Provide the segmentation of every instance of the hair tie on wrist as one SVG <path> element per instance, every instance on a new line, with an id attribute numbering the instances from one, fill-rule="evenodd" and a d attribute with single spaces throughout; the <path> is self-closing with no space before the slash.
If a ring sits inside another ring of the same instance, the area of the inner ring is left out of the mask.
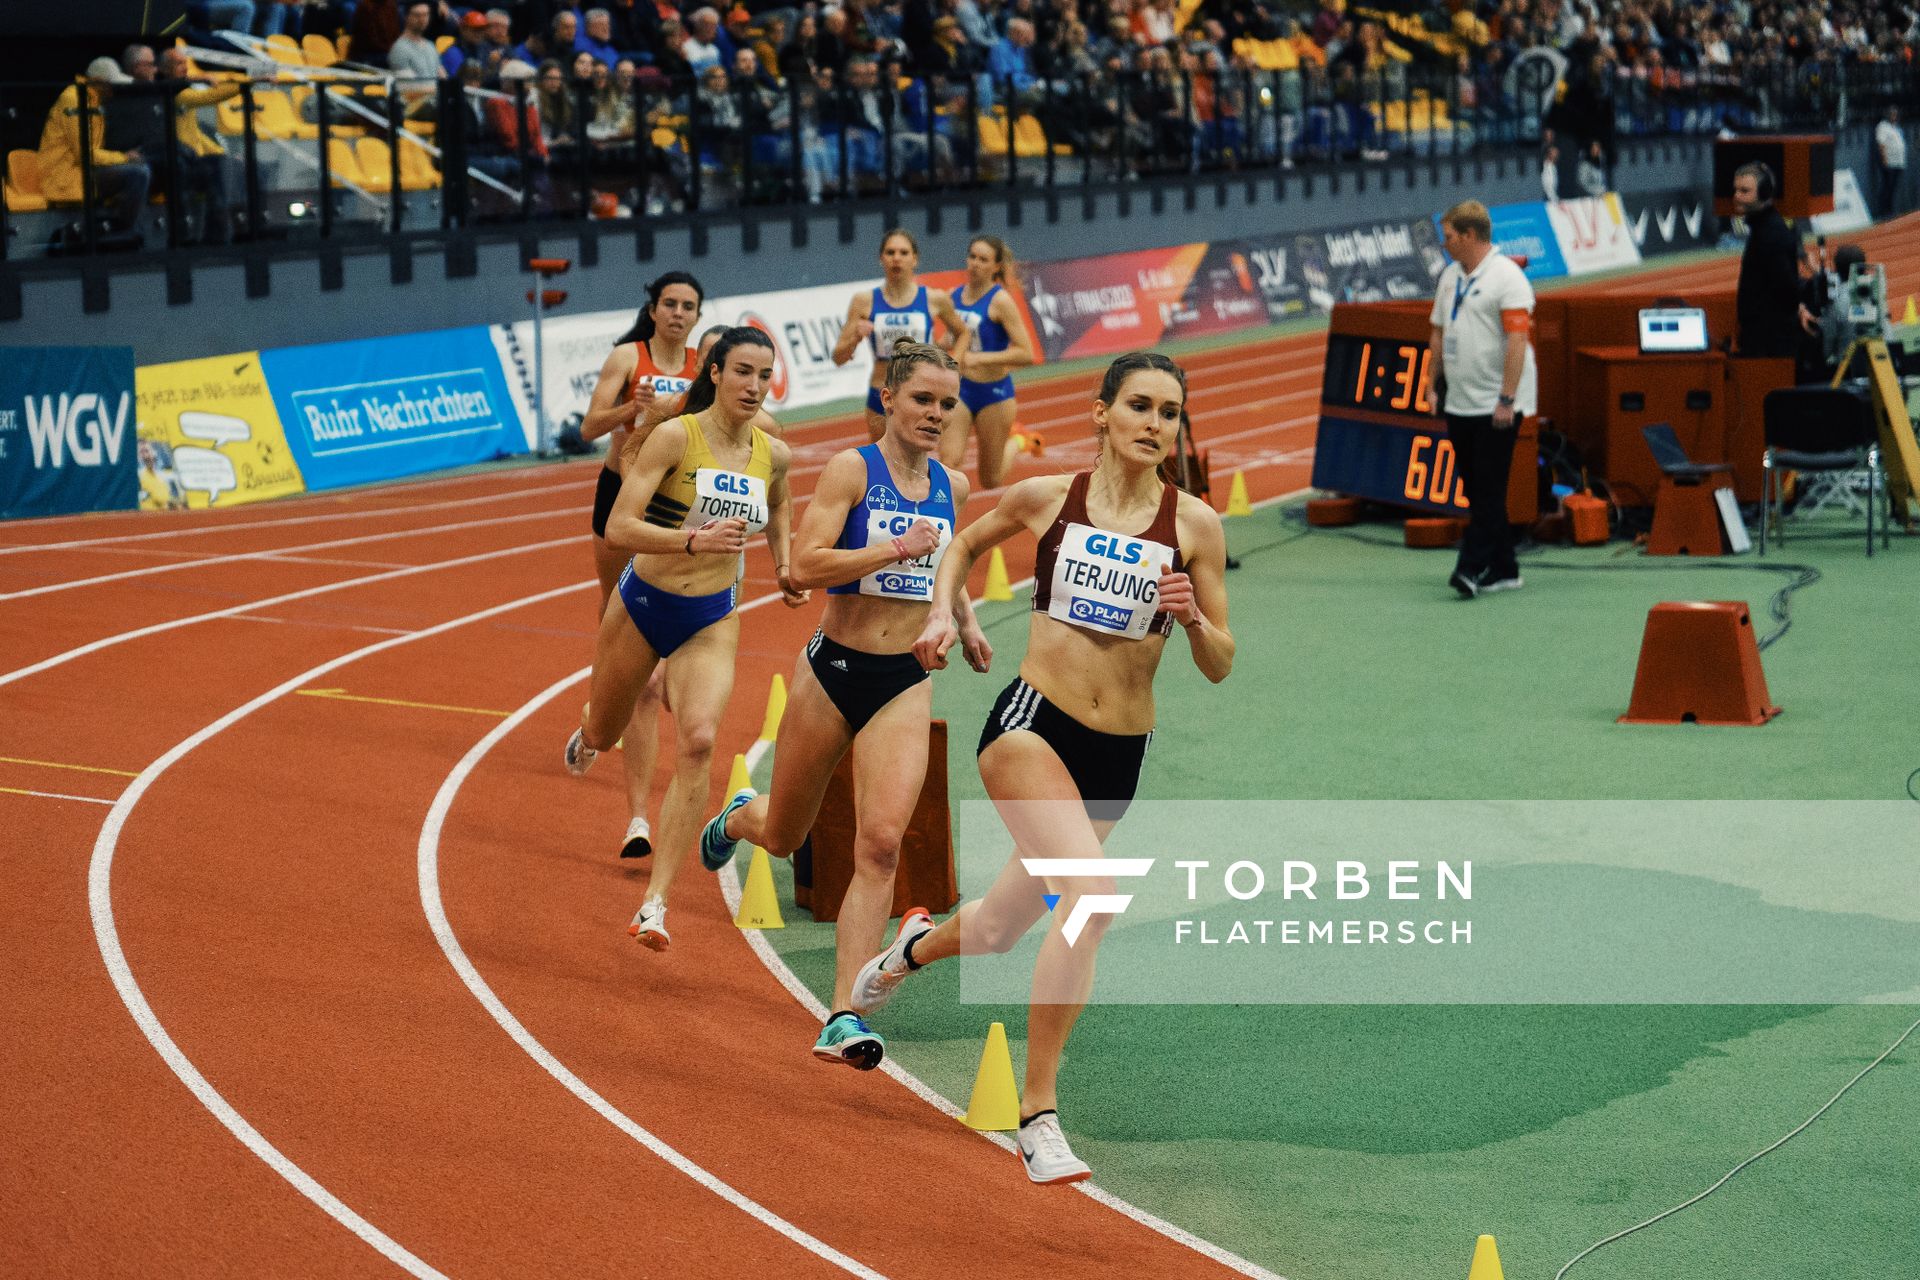
<path id="1" fill-rule="evenodd" d="M 901 537 L 896 536 L 892 540 L 892 547 L 896 554 L 896 558 L 903 561 L 912 558 L 909 554 Z"/>
<path id="2" fill-rule="evenodd" d="M 695 554 L 692 546 L 693 540 L 696 535 L 698 530 L 689 533 L 685 545 L 686 554 L 690 556 Z"/>

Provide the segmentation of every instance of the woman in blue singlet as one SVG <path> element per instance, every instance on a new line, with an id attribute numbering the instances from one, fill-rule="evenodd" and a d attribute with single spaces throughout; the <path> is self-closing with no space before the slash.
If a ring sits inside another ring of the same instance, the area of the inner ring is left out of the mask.
<path id="1" fill-rule="evenodd" d="M 1067 1039 L 1092 990 L 1098 945 L 1110 916 L 1082 911 L 1080 898 L 1116 893 L 1111 876 L 1030 876 L 1018 855 L 1043 850 L 1047 858 L 1099 859 L 1105 838 L 1133 798 L 1155 722 L 1153 680 L 1177 624 L 1196 667 L 1215 684 L 1230 674 L 1236 645 L 1227 625 L 1224 533 L 1212 507 L 1160 478 L 1160 466 L 1176 442 L 1186 391 L 1183 372 L 1163 354 L 1136 351 L 1110 364 L 1092 409 L 1101 452 L 1089 473 L 1030 477 L 1009 487 L 993 510 L 961 532 L 940 564 L 926 625 L 913 650 L 929 669 L 943 667 L 957 634 L 946 604 L 982 553 L 1025 531 L 1038 541 L 1028 646 L 1015 680 L 1000 694 L 981 736 L 977 758 L 984 787 L 1005 820 L 1017 849 L 988 891 L 935 927 L 923 916 L 904 918 L 894 943 L 863 966 L 853 983 L 853 1008 L 864 1013 L 881 1007 L 910 972 L 940 959 L 1010 950 L 1038 919 L 1053 911 L 1035 966 L 1018 1145 L 1028 1177 L 1037 1184 L 1083 1181 L 1091 1171 L 1070 1149 L 1056 1111 L 1058 1070 Z"/>
<path id="2" fill-rule="evenodd" d="M 864 342 L 869 347 L 873 361 L 865 412 L 870 439 L 877 442 L 886 431 L 886 415 L 881 395 L 895 343 L 902 339 L 915 343 L 936 344 L 949 351 L 956 360 L 963 358 L 971 335 L 948 294 L 917 284 L 915 276 L 920 258 L 915 238 L 904 229 L 896 228 L 884 236 L 879 257 L 884 275 L 882 285 L 853 294 L 846 319 L 831 356 L 837 366 L 852 361 Z M 934 326 L 936 319 L 945 329 L 948 339 L 939 342 Z"/>
<path id="3" fill-rule="evenodd" d="M 967 282 L 952 293 L 956 309 L 972 334 L 971 343 L 959 360 L 962 378 L 960 395 L 963 411 L 953 416 L 942 443 L 941 459 L 949 468 L 958 469 L 963 462 L 970 428 L 978 440 L 977 476 L 984 490 L 998 488 L 1004 481 L 1014 455 L 1024 450 L 1038 452 L 1039 436 L 1014 436 L 1018 408 L 1011 371 L 1036 363 L 1032 342 L 1016 303 L 1006 288 L 1013 268 L 1012 254 L 1003 240 L 992 236 L 976 236 L 970 243 L 967 258 Z"/>
<path id="4" fill-rule="evenodd" d="M 935 457 L 944 421 L 958 401 L 959 381 L 954 361 L 937 347 L 901 341 L 886 368 L 887 432 L 874 444 L 841 452 L 829 462 L 793 540 L 792 585 L 827 587 L 829 599 L 821 626 L 797 664 L 776 750 L 772 787 L 764 797 L 742 789 L 707 826 L 700 849 L 708 867 L 724 866 L 740 839 L 787 857 L 806 839 L 838 761 L 853 747 L 857 821 L 853 877 L 839 911 L 833 1011 L 812 1051 L 820 1060 L 871 1070 L 884 1056 L 884 1043 L 853 1010 L 851 991 L 856 971 L 884 942 L 900 843 L 923 786 L 928 756 L 931 689 L 927 671 L 911 651 L 930 609 L 936 569 L 969 493 L 964 474 L 945 469 Z M 949 588 L 967 660 L 985 672 L 992 652 L 970 611 L 964 579 Z"/>

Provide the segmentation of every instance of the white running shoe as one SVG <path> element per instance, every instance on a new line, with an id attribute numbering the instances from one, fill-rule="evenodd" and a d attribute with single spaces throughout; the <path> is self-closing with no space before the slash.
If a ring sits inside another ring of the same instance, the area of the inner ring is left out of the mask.
<path id="1" fill-rule="evenodd" d="M 576 729 L 566 744 L 563 759 L 568 772 L 577 777 L 585 775 L 597 758 L 598 751 L 585 745 L 583 730 Z"/>
<path id="2" fill-rule="evenodd" d="M 631 820 L 625 836 L 620 855 L 622 859 L 634 859 L 648 857 L 653 851 L 650 836 L 650 826 L 645 816 L 636 816 Z"/>
<path id="3" fill-rule="evenodd" d="M 886 1004 L 909 971 L 906 953 L 908 944 L 935 928 L 930 915 L 924 908 L 914 907 L 904 913 L 896 938 L 886 950 L 864 964 L 856 976 L 850 998 L 851 1008 L 863 1017 L 870 1015 Z"/>
<path id="4" fill-rule="evenodd" d="M 1509 578 L 1485 580 L 1481 581 L 1478 585 L 1479 594 L 1489 594 L 1504 591 L 1517 590 L 1523 588 L 1523 578 L 1517 573 Z"/>
<path id="5" fill-rule="evenodd" d="M 1061 1129 L 1056 1111 L 1048 1110 L 1021 1125 L 1017 1134 L 1017 1144 L 1030 1180 L 1037 1184 L 1048 1185 L 1082 1181 L 1091 1177 L 1090 1167 L 1073 1153 Z"/>
<path id="6" fill-rule="evenodd" d="M 671 938 L 664 924 L 666 908 L 663 900 L 657 896 L 649 896 L 643 903 L 630 925 L 628 933 L 642 944 L 657 952 L 669 949 Z"/>

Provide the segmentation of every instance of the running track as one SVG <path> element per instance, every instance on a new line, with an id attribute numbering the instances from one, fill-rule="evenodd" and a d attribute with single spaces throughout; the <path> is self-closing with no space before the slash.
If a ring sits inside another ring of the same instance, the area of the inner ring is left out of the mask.
<path id="1" fill-rule="evenodd" d="M 584 527 L 594 471 L 582 463 L 465 476 L 223 512 L 39 521 L 0 528 L 0 819 L 12 834 L 0 873 L 9 1134 L 0 1149 L 9 1274 L 676 1275 L 1231 1274 L 1232 1256 L 1164 1234 L 1089 1196 L 1028 1186 L 1015 1161 L 887 1078 L 820 1068 L 804 1051 L 818 1027 L 732 927 L 717 882 L 689 870 L 674 902 L 675 949 L 658 957 L 625 938 L 640 876 L 611 855 L 624 813 L 617 767 L 571 780 L 557 761 L 584 687 L 596 600 Z M 1256 501 L 1306 485 L 1323 334 L 1313 333 L 1189 357 L 1193 410 L 1221 486 L 1240 467 Z M 788 672 L 819 611 L 779 606 L 763 546 L 750 553 L 739 675 L 715 770 L 754 739 L 771 675 Z M 1049 453 L 1023 468 L 1074 469 L 1090 459 L 1087 375 L 1023 385 L 1023 421 L 1048 431 Z M 855 419 L 797 426 L 795 494 L 804 498 L 831 453 L 864 437 Z M 1726 281 L 1725 260 L 1663 275 L 1664 288 Z M 1901 262 L 1892 290 L 1904 301 L 1915 273 Z M 1015 580 L 1031 572 L 1029 547 L 1009 562 Z"/>

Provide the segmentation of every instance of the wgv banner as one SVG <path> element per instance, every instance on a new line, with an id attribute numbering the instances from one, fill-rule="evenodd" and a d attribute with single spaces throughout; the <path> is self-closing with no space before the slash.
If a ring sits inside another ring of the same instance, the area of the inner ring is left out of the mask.
<path id="1" fill-rule="evenodd" d="M 308 489 L 322 490 L 472 463 L 525 451 L 527 439 L 487 327 L 477 326 L 394 337 L 264 351 L 260 358 L 286 438 Z"/>
<path id="2" fill-rule="evenodd" d="M 0 348 L 0 519 L 134 508 L 139 490 L 136 472 L 137 439 L 133 352 L 127 347 L 52 347 L 48 348 Z"/>

